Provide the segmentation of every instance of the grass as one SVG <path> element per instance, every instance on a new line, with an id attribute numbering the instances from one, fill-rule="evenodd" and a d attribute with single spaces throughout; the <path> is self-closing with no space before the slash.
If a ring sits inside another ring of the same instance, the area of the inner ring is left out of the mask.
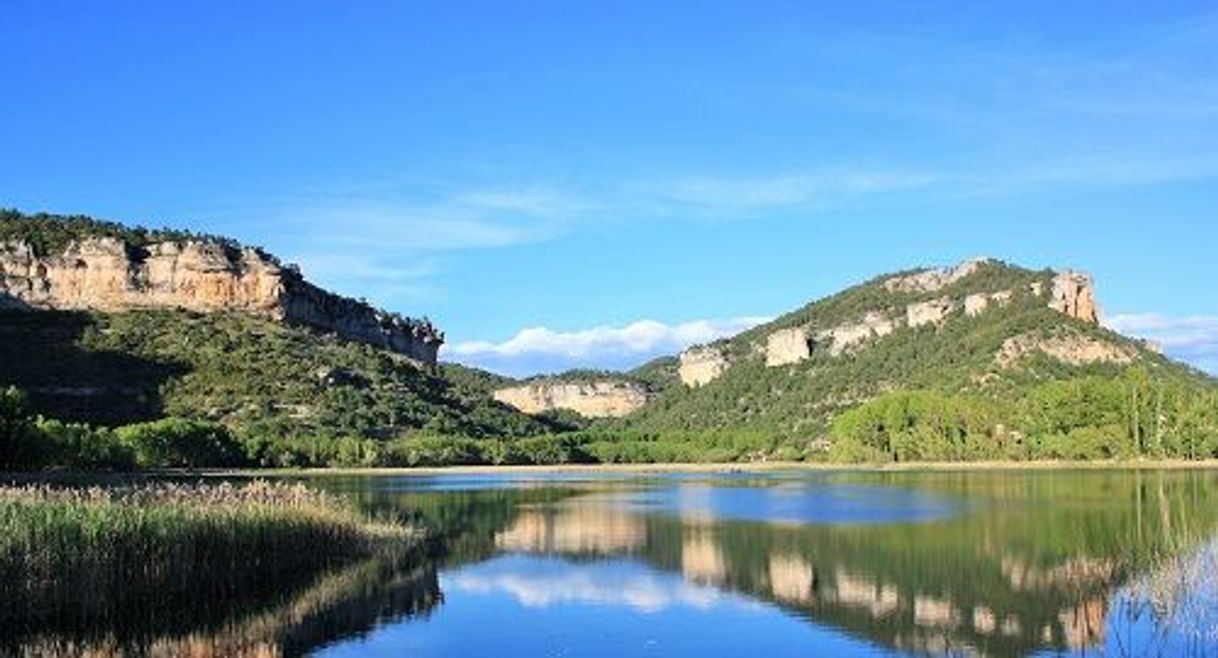
<path id="1" fill-rule="evenodd" d="M 33 630 L 73 629 L 104 626 L 106 622 L 129 627 L 167 629 L 195 627 L 210 604 L 254 603 L 307 580 L 326 569 L 372 555 L 383 547 L 414 543 L 415 532 L 397 523 L 371 521 L 340 499 L 302 486 L 256 481 L 245 485 L 164 483 L 116 487 L 57 488 L 45 485 L 0 487 L 0 601 L 0 627 Z"/>

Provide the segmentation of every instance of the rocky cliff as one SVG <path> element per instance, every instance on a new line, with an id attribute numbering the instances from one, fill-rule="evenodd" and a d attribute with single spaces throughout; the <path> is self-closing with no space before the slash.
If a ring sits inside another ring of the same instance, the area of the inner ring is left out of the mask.
<path id="1" fill-rule="evenodd" d="M 574 382 L 540 380 L 521 385 L 494 390 L 494 398 L 525 413 L 536 414 L 559 409 L 570 410 L 588 418 L 620 417 L 627 415 L 646 404 L 650 397 L 646 387 L 641 384 L 619 380 L 609 380 Z"/>
<path id="2" fill-rule="evenodd" d="M 236 311 L 333 333 L 343 338 L 388 349 L 433 367 L 444 336 L 425 320 L 417 320 L 384 312 L 362 302 L 332 294 L 307 282 L 295 268 L 282 266 L 277 260 L 258 250 L 207 239 L 151 242 L 136 246 L 119 237 L 99 236 L 70 240 L 60 251 L 39 254 L 30 240 L 0 241 L 0 308 L 35 310 L 86 310 L 108 312 L 165 308 L 203 312 Z"/>
<path id="3" fill-rule="evenodd" d="M 679 357 L 678 375 L 682 383 L 691 387 L 697 387 L 709 383 L 718 377 L 728 367 L 728 361 L 721 351 L 713 347 L 696 347 L 683 351 Z"/>
<path id="4" fill-rule="evenodd" d="M 1022 286 L 975 292 L 966 289 L 980 276 L 983 288 L 986 273 L 1001 270 L 1002 266 L 989 258 L 974 258 L 950 267 L 921 270 L 880 279 L 879 288 L 890 301 L 881 307 L 866 311 L 843 323 L 827 326 L 810 323 L 775 328 L 755 342 L 755 349 L 763 355 L 765 366 L 776 367 L 800 363 L 821 352 L 835 358 L 864 348 L 872 341 L 886 337 L 901 328 L 938 328 L 956 317 L 977 318 L 993 308 L 1009 306 L 1016 297 L 1091 325 L 1098 325 L 1099 319 L 1092 277 L 1085 273 L 1069 270 L 1040 274 L 1026 270 Z M 699 387 L 718 379 L 730 367 L 730 361 L 718 346 L 697 346 L 680 354 L 680 379 L 687 387 Z M 1058 344 L 1042 352 L 1070 363 L 1113 361 L 1090 353 L 1072 356 Z M 1003 359 L 1009 358 L 1011 350 L 1007 350 Z"/>

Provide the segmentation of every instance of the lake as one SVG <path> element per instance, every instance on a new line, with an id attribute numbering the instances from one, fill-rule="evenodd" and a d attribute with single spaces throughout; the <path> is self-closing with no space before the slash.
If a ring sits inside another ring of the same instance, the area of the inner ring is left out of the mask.
<path id="1" fill-rule="evenodd" d="M 1012 656 L 1218 656 L 1218 471 L 1091 470 L 903 472 L 744 471 L 720 473 L 535 472 L 310 477 L 310 483 L 350 497 L 371 513 L 410 520 L 431 530 L 427 557 L 361 562 L 256 601 L 200 601 L 196 627 L 178 622 L 171 633 L 213 647 L 246 635 L 269 639 L 267 655 L 390 656 L 896 656 L 934 654 Z M 83 632 L 79 646 L 123 642 L 148 631 L 139 619 Z"/>

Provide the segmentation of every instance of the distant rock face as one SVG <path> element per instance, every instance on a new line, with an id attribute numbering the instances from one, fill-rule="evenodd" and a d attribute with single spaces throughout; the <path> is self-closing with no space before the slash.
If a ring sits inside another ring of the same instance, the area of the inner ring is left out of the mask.
<path id="1" fill-rule="evenodd" d="M 985 264 L 990 262 L 989 258 L 980 257 L 967 260 L 960 263 L 953 267 L 929 270 L 890 278 L 883 282 L 885 287 L 889 292 L 923 293 L 935 292 L 964 278 L 974 273 Z"/>
<path id="2" fill-rule="evenodd" d="M 696 388 L 707 384 L 721 376 L 728 366 L 728 360 L 718 348 L 710 347 L 695 347 L 686 350 L 680 354 L 679 360 L 678 375 L 680 379 L 685 386 Z"/>
<path id="3" fill-rule="evenodd" d="M 494 398 L 525 413 L 536 414 L 559 409 L 570 410 L 588 418 L 619 417 L 627 415 L 646 404 L 649 399 L 648 391 L 640 384 L 616 380 L 588 382 L 564 382 L 543 380 L 523 385 L 494 390 Z"/>
<path id="4" fill-rule="evenodd" d="M 1085 336 L 1080 333 L 1070 333 L 1056 336 L 1040 336 L 1032 334 L 1026 334 L 1006 339 L 995 358 L 995 362 L 1004 367 L 1011 367 L 1026 355 L 1037 352 L 1041 352 L 1061 362 L 1073 365 L 1082 365 L 1096 363 L 1110 363 L 1122 365 L 1131 363 L 1139 357 L 1134 349 L 1096 338 Z"/>
<path id="5" fill-rule="evenodd" d="M 1071 317 L 1093 324 L 1097 324 L 1099 320 L 1095 299 L 1093 278 L 1088 274 L 1075 271 L 1063 271 L 1055 275 L 1052 281 L 1051 297 L 1049 303 L 1049 307 Z"/>
<path id="6" fill-rule="evenodd" d="M 989 307 L 991 303 L 999 305 L 1006 305 L 1012 298 L 1013 294 L 1010 290 L 991 293 L 980 293 L 968 295 L 964 301 L 964 310 L 966 315 L 970 317 L 974 317 L 981 314 Z"/>
<path id="7" fill-rule="evenodd" d="M 236 311 L 335 333 L 343 338 L 395 351 L 427 365 L 433 365 L 444 336 L 429 323 L 382 312 L 365 303 L 329 293 L 303 280 L 296 270 L 280 266 L 274 259 L 253 248 L 235 250 L 213 241 L 198 240 L 154 243 L 142 248 L 132 248 L 120 239 L 101 237 L 72 242 L 61 253 L 38 256 L 26 242 L 0 243 L 0 308 L 40 310 L 86 310 L 113 312 L 145 309 L 172 308 L 203 312 Z"/>
<path id="8" fill-rule="evenodd" d="M 801 327 L 795 327 L 776 331 L 768 336 L 765 351 L 765 364 L 771 367 L 792 364 L 808 359 L 811 354 L 811 345 L 807 330 Z"/>
<path id="9" fill-rule="evenodd" d="M 946 320 L 947 316 L 954 310 L 955 305 L 951 299 L 945 297 L 909 305 L 906 310 L 906 322 L 909 327 L 918 327 L 930 324 L 939 324 Z"/>
<path id="10" fill-rule="evenodd" d="M 858 323 L 842 325 L 816 334 L 815 344 L 818 348 L 822 345 L 826 346 L 830 356 L 838 356 L 853 347 L 873 337 L 881 337 L 891 334 L 896 328 L 896 324 L 893 319 L 880 312 L 867 312 Z"/>

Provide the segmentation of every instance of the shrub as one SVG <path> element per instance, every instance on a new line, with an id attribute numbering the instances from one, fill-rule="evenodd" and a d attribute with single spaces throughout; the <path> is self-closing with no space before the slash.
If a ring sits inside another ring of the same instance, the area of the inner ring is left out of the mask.
<path id="1" fill-rule="evenodd" d="M 35 424 L 44 446 L 44 464 L 80 469 L 101 468 L 105 469 L 128 470 L 136 465 L 135 455 L 131 447 L 120 440 L 112 430 L 76 423 L 67 423 L 57 420 L 40 418 Z"/>
<path id="2" fill-rule="evenodd" d="M 208 422 L 171 417 L 161 420 L 124 426 L 117 429 L 116 433 L 120 441 L 132 450 L 137 465 L 144 468 L 154 467 L 224 467 L 241 465 L 244 461 L 244 452 L 241 445 L 225 426 Z"/>
<path id="3" fill-rule="evenodd" d="M 43 464 L 46 458 L 46 448 L 40 440 L 26 407 L 26 397 L 22 391 L 13 387 L 0 389 L 0 467 L 17 470 L 37 467 Z"/>

